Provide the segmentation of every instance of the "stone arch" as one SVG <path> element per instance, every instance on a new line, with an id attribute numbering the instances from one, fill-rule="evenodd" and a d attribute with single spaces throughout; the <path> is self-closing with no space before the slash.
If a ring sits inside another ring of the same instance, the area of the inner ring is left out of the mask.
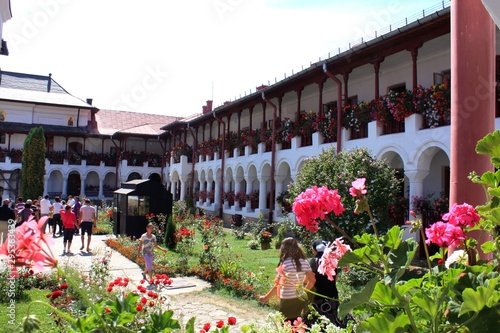
<path id="1" fill-rule="evenodd" d="M 132 172 L 127 176 L 127 182 L 129 181 L 138 179 L 142 179 L 142 175 L 138 172 L 134 172 L 136 171 Z"/>

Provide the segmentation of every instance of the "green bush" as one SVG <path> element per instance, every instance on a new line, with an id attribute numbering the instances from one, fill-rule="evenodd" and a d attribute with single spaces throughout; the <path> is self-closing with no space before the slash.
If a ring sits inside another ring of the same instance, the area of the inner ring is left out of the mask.
<path id="1" fill-rule="evenodd" d="M 296 182 L 290 184 L 289 189 L 291 198 L 296 198 L 301 192 L 313 186 L 326 186 L 330 189 L 338 191 L 345 209 L 344 213 L 333 218 L 337 225 L 349 235 L 353 236 L 368 231 L 372 231 L 368 214 L 354 214 L 355 208 L 355 198 L 349 195 L 349 189 L 353 181 L 359 178 L 367 178 L 366 187 L 368 191 L 367 195 L 374 218 L 377 223 L 377 229 L 382 234 L 387 231 L 392 221 L 389 215 L 389 207 L 395 203 L 397 197 L 401 190 L 401 181 L 397 177 L 396 170 L 392 169 L 385 160 L 378 160 L 370 154 L 366 148 L 360 148 L 349 151 L 336 152 L 333 147 L 322 152 L 319 156 L 308 159 L 297 176 Z M 319 228 L 321 232 L 318 236 L 328 240 L 341 236 L 328 222 L 322 221 Z"/>

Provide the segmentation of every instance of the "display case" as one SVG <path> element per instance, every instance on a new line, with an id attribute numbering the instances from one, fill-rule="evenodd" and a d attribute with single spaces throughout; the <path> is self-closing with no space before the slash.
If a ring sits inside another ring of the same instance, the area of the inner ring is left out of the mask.
<path id="1" fill-rule="evenodd" d="M 165 187 L 160 183 L 154 180 L 146 179 L 137 179 L 122 184 L 120 189 L 114 191 L 114 205 L 115 209 L 114 214 L 114 232 L 116 235 L 129 236 L 139 238 L 146 230 L 147 220 L 146 215 L 152 213 L 156 215 L 161 214 L 167 215 L 167 219 L 171 215 L 172 211 L 172 195 L 166 191 Z"/>

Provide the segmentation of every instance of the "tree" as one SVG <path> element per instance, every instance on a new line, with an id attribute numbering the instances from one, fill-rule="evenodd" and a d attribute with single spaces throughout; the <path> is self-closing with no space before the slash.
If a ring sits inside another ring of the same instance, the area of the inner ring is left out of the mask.
<path id="1" fill-rule="evenodd" d="M 22 159 L 22 169 L 21 173 L 22 187 L 22 197 L 26 199 L 30 198 L 35 199 L 44 194 L 45 159 L 46 151 L 45 137 L 43 128 L 40 126 L 31 129 L 26 139 L 25 138 Z"/>
<path id="2" fill-rule="evenodd" d="M 343 151 L 337 154 L 333 147 L 322 152 L 319 156 L 308 159 L 298 174 L 295 182 L 289 185 L 290 203 L 303 191 L 315 185 L 319 187 L 326 185 L 330 189 L 336 189 L 346 210 L 339 216 L 330 216 L 348 235 L 352 236 L 363 233 L 372 227 L 367 213 L 354 214 L 356 198 L 350 196 L 349 192 L 352 182 L 359 178 L 366 178 L 367 197 L 379 232 L 384 233 L 390 225 L 389 209 L 395 202 L 400 192 L 401 182 L 396 175 L 396 171 L 389 166 L 385 160 L 378 160 L 371 155 L 366 148 L 358 148 L 351 151 Z M 323 221 L 320 224 L 320 235 L 326 239 L 331 240 L 335 237 L 341 236 L 331 225 Z"/>

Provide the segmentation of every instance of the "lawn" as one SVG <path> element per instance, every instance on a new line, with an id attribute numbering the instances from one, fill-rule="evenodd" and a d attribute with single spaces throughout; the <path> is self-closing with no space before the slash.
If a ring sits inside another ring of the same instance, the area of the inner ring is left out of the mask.
<path id="1" fill-rule="evenodd" d="M 4 325 L 0 325 L 0 332 L 5 333 L 22 332 L 23 330 L 22 322 L 27 313 L 30 303 L 35 300 L 38 300 L 48 304 L 46 296 L 49 292 L 48 290 L 32 289 L 26 291 L 26 296 L 21 299 L 15 301 L 15 312 L 11 312 L 7 304 L 3 304 L 0 307 L 0 317 L 7 321 Z M 51 309 L 39 304 L 35 304 L 30 307 L 30 315 L 36 315 L 41 321 L 42 332 L 58 332 L 59 329 L 51 316 Z M 14 324 L 12 326 L 12 320 Z"/>

